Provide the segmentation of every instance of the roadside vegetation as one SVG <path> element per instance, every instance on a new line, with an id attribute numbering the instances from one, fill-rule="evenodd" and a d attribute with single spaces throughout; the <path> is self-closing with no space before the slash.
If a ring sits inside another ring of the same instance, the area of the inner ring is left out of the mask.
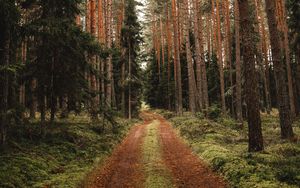
<path id="1" fill-rule="evenodd" d="M 21 187 L 76 187 L 80 185 L 90 171 L 97 167 L 101 166 L 105 158 L 109 156 L 115 145 L 119 143 L 129 130 L 130 126 L 134 124 L 136 120 L 129 120 L 122 118 L 116 118 L 116 122 L 118 123 L 117 130 L 113 132 L 110 124 L 101 120 L 96 122 L 92 122 L 87 114 L 82 114 L 78 116 L 72 115 L 67 119 L 61 120 L 47 126 L 47 134 L 40 138 L 38 122 L 34 122 L 21 126 L 16 126 L 13 130 L 14 137 L 9 142 L 6 150 L 0 154 L 0 187 L 10 188 Z"/>
<path id="2" fill-rule="evenodd" d="M 210 119 L 205 119 L 201 113 L 196 114 L 195 116 L 190 113 L 186 113 L 181 117 L 176 116 L 173 112 L 162 110 L 155 111 L 169 119 L 178 132 L 191 147 L 196 154 L 205 161 L 216 171 L 222 174 L 229 183 L 231 187 L 241 187 L 245 188 L 260 187 L 274 188 L 275 187 L 299 187 L 300 183 L 300 146 L 299 137 L 292 140 L 284 140 L 280 139 L 280 131 L 277 111 L 272 111 L 271 115 L 262 114 L 262 124 L 265 148 L 263 152 L 253 153 L 247 152 L 247 123 L 242 126 L 232 119 L 228 117 L 222 117 L 216 107 L 208 112 Z M 296 135 L 300 135 L 300 122 L 299 120 L 294 123 L 293 127 Z"/>

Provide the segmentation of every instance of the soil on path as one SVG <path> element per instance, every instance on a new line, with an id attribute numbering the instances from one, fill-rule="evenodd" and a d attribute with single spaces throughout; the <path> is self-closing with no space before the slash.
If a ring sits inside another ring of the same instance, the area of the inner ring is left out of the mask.
<path id="1" fill-rule="evenodd" d="M 111 157 L 107 160 L 104 166 L 99 170 L 94 171 L 89 178 L 86 188 L 124 188 L 122 187 L 138 188 L 143 187 L 143 177 L 141 155 L 141 145 L 143 142 L 143 138 L 145 135 L 145 127 L 151 122 L 145 120 L 143 124 L 134 126 L 127 136 L 120 145 L 113 153 Z"/>
<path id="2" fill-rule="evenodd" d="M 107 188 L 143 188 L 145 185 L 145 176 L 143 163 L 142 144 L 147 131 L 146 127 L 154 120 L 159 121 L 158 135 L 159 143 L 162 152 L 161 156 L 164 163 L 171 173 L 173 180 L 176 184 L 176 187 L 191 188 L 221 188 L 226 187 L 226 185 L 222 178 L 216 175 L 195 155 L 192 152 L 186 144 L 184 144 L 180 138 L 178 138 L 168 121 L 159 115 L 149 112 L 143 111 L 140 116 L 144 119 L 144 124 L 136 126 L 131 130 L 129 134 L 106 162 L 104 167 L 97 171 L 93 172 L 89 182 L 86 187 L 91 188 L 96 188 L 100 187 Z"/>
<path id="3" fill-rule="evenodd" d="M 227 187 L 225 181 L 220 177 L 213 173 L 211 169 L 195 155 L 194 155 L 189 147 L 180 139 L 178 137 L 171 126 L 169 122 L 159 115 L 156 115 L 156 117 L 160 122 L 160 140 L 163 153 L 163 157 L 165 161 L 165 163 L 171 171 L 175 182 L 178 187 L 187 188 L 223 188 Z"/>

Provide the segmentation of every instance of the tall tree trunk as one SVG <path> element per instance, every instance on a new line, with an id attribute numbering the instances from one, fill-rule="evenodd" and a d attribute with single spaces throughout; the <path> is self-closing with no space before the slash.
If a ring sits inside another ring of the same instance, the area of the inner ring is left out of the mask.
<path id="1" fill-rule="evenodd" d="M 176 109 L 178 114 L 181 115 L 183 114 L 182 99 L 182 93 L 181 74 L 180 56 L 179 45 L 180 45 L 179 40 L 179 33 L 177 16 L 176 4 L 176 0 L 172 0 L 172 14 L 173 20 L 174 38 L 174 70 L 176 79 L 175 83 L 176 89 Z"/>
<path id="2" fill-rule="evenodd" d="M 193 0 L 193 7 L 194 15 L 193 13 L 194 21 L 193 27 L 195 39 L 195 51 L 196 69 L 197 87 L 199 97 L 198 101 L 200 110 L 202 110 L 204 105 L 203 96 L 203 87 L 201 69 L 201 61 L 203 60 L 202 57 L 202 53 L 200 45 L 202 45 L 202 41 L 199 35 L 200 34 L 199 29 L 202 25 L 199 24 L 201 18 L 198 13 L 199 9 L 199 4 L 198 0 Z"/>
<path id="3" fill-rule="evenodd" d="M 91 101 L 91 105 L 92 115 L 95 116 L 97 111 L 97 106 L 99 103 L 99 101 L 97 101 L 97 96 L 98 94 L 96 76 L 94 72 L 90 72 L 91 86 L 91 91 L 93 94 Z M 90 29 L 91 35 L 95 36 L 96 38 L 96 27 L 97 29 L 96 22 L 96 4 L 95 0 L 90 0 L 90 24 L 91 22 Z M 96 69 L 97 69 L 96 64 L 96 57 L 94 54 L 91 58 L 91 63 L 93 68 Z"/>
<path id="4" fill-rule="evenodd" d="M 8 119 L 7 115 L 8 105 L 9 80 L 9 76 L 7 70 L 4 70 L 3 76 L 1 82 L 2 87 L 0 91 L 1 91 L 0 96 L 1 94 L 0 101 L 1 101 L 0 106 L 0 132 L 0 145 L 2 145 L 3 146 L 6 142 L 7 131 L 8 123 Z M 9 32 L 7 32 L 6 39 L 4 43 L 4 46 L 2 54 L 3 54 L 3 66 L 7 67 L 10 63 L 10 54 L 9 56 L 10 48 L 10 36 Z"/>
<path id="5" fill-rule="evenodd" d="M 290 57 L 289 41 L 288 34 L 288 29 L 286 17 L 287 17 L 286 13 L 285 0 L 279 0 L 281 1 L 277 3 L 281 3 L 282 9 L 282 19 L 283 41 L 285 54 L 285 58 L 287 70 L 288 86 L 289 97 L 289 101 L 291 113 L 291 118 L 293 119 L 296 117 L 295 106 L 294 91 L 293 86 L 293 82 L 291 66 Z"/>
<path id="6" fill-rule="evenodd" d="M 235 18 L 235 43 L 236 47 L 235 51 L 236 55 L 236 110 L 237 120 L 241 123 L 243 122 L 242 103 L 242 93 L 241 74 L 241 66 L 240 47 L 240 16 L 239 9 L 238 0 L 235 0 L 235 14 L 234 12 Z"/>
<path id="7" fill-rule="evenodd" d="M 230 18 L 230 7 L 229 0 L 225 0 L 224 3 L 225 21 L 226 29 L 225 27 L 226 41 L 225 39 L 226 43 L 225 47 L 226 51 L 226 67 L 229 68 L 229 79 L 230 87 L 233 88 L 233 81 L 232 60 L 231 43 L 231 32 L 230 25 L 231 27 Z M 232 100 L 230 102 L 231 106 L 231 111 L 233 115 L 234 113 L 234 95 L 231 95 L 230 99 Z"/>
<path id="8" fill-rule="evenodd" d="M 107 86 L 107 90 L 106 101 L 108 106 L 110 107 L 112 106 L 112 102 L 113 96 L 112 96 L 113 78 L 113 71 L 112 58 L 112 54 L 110 54 L 107 61 L 107 77 L 108 81 Z M 112 22 L 111 24 L 112 18 L 112 0 L 108 0 L 107 3 L 107 41 L 107 48 L 110 49 L 112 48 Z"/>
<path id="9" fill-rule="evenodd" d="M 221 100 L 222 110 L 223 114 L 224 114 L 228 113 L 226 111 L 225 92 L 224 75 L 223 61 L 222 48 L 221 30 L 221 25 L 220 16 L 219 9 L 220 11 L 219 0 L 216 0 L 216 11 L 217 29 L 217 44 L 218 42 L 217 51 L 218 61 L 220 78 L 220 82 Z"/>
<path id="10" fill-rule="evenodd" d="M 128 118 L 131 119 L 132 117 L 132 111 L 131 96 L 131 48 L 130 41 L 128 41 L 128 75 L 129 79 L 128 94 Z"/>
<path id="11" fill-rule="evenodd" d="M 122 50 L 122 59 L 124 59 L 122 64 L 121 71 L 121 80 L 122 84 L 121 99 L 121 110 L 125 118 L 127 116 L 126 113 L 126 102 L 125 95 L 126 97 L 125 93 L 126 89 L 125 91 L 125 66 L 126 66 L 125 64 L 126 60 L 125 62 L 126 49 L 124 47 Z"/>
<path id="12" fill-rule="evenodd" d="M 188 71 L 189 97 L 189 108 L 192 113 L 195 113 L 196 111 L 196 90 L 197 92 L 193 64 L 192 59 L 192 55 L 190 47 L 190 43 L 189 26 L 189 15 L 188 4 L 189 4 L 188 0 L 185 0 L 184 3 L 184 7 L 183 7 L 185 11 L 184 14 L 184 26 L 185 32 L 184 30 L 185 38 L 186 55 L 188 67 Z M 201 98 L 199 98 L 198 101 L 200 100 L 201 102 Z"/>
<path id="13" fill-rule="evenodd" d="M 105 30 L 104 10 L 103 12 L 104 7 L 103 0 L 98 0 L 98 40 L 100 44 L 105 44 L 106 39 Z M 100 101 L 99 101 L 102 107 L 104 105 L 105 97 L 105 77 L 104 79 L 105 62 L 99 56 L 99 63 L 100 69 L 99 67 L 100 75 L 99 85 L 100 89 L 99 91 L 100 93 Z"/>
<path id="14" fill-rule="evenodd" d="M 168 3 L 166 3 L 166 25 L 167 41 L 168 59 L 167 57 L 168 65 L 167 67 L 168 71 L 168 109 L 171 110 L 171 88 L 170 84 L 171 70 L 171 63 L 172 47 L 172 43 L 171 34 L 172 36 L 170 25 L 170 21 L 169 10 Z"/>
<path id="15" fill-rule="evenodd" d="M 21 105 L 25 106 L 25 92 L 26 90 L 24 81 L 22 79 L 22 81 L 19 92 L 19 101 Z M 22 42 L 21 49 L 21 55 L 22 63 L 25 64 L 27 60 L 27 43 L 26 39 Z"/>
<path id="16" fill-rule="evenodd" d="M 272 51 L 272 56 L 274 68 L 276 84 L 277 96 L 278 107 L 279 111 L 281 131 L 281 137 L 285 139 L 286 138 L 290 138 L 294 136 L 290 114 L 289 97 L 287 87 L 285 72 L 285 66 L 282 60 L 282 53 L 280 47 L 280 37 L 278 29 L 276 20 L 275 7 L 275 2 L 272 0 L 266 0 L 266 9 L 268 21 Z"/>
<path id="17" fill-rule="evenodd" d="M 245 85 L 246 101 L 248 113 L 248 131 L 249 143 L 248 148 L 249 152 L 254 152 L 263 150 L 263 142 L 259 104 L 258 81 L 255 66 L 255 47 L 256 47 L 254 35 L 255 31 L 254 30 L 253 20 L 251 20 L 250 7 L 248 0 L 239 0 L 240 24 L 242 42 L 244 66 L 245 67 L 244 72 L 246 82 Z"/>
<path id="18" fill-rule="evenodd" d="M 264 85 L 264 89 L 266 108 L 268 114 L 270 113 L 271 109 L 270 91 L 269 86 L 269 71 L 268 58 L 266 40 L 266 35 L 264 19 L 261 6 L 262 6 L 262 4 L 261 0 L 256 0 L 257 14 L 257 16 L 258 22 L 260 26 L 260 30 L 259 32 L 261 37 L 260 44 L 260 48 L 262 52 L 263 56 L 262 60 L 263 58 L 264 63 L 263 62 L 261 66 L 262 68 L 262 73 Z M 263 63 L 264 64 L 264 68 L 263 65 Z"/>
<path id="19" fill-rule="evenodd" d="M 201 67 L 201 71 L 202 81 L 201 79 L 202 85 L 202 89 L 203 105 L 204 109 L 208 110 L 209 104 L 208 89 L 207 76 L 206 67 L 205 58 L 203 46 L 203 34 L 202 30 L 203 24 L 202 19 L 202 15 L 199 8 L 198 9 L 198 35 L 199 47 L 201 56 L 200 63 Z M 199 4 L 201 1 L 198 2 L 198 7 L 202 7 Z"/>

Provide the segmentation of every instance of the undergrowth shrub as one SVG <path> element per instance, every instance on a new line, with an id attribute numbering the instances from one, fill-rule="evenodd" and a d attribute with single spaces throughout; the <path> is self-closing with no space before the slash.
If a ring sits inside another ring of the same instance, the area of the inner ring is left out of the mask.
<path id="1" fill-rule="evenodd" d="M 222 112 L 222 111 L 219 106 L 215 105 L 213 105 L 209 107 L 207 111 L 208 118 L 214 120 L 215 120 L 221 116 Z"/>

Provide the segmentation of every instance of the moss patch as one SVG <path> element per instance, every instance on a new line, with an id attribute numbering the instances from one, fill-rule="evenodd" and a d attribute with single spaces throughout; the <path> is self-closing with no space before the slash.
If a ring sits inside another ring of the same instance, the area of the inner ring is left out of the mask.
<path id="1" fill-rule="evenodd" d="M 37 122 L 22 126 L 16 128 L 15 137 L 9 144 L 6 150 L 0 154 L 0 187 L 7 188 L 28 187 L 32 188 L 49 187 L 63 187 L 70 188 L 76 187 L 81 184 L 87 173 L 95 166 L 99 165 L 110 153 L 116 144 L 118 144 L 127 133 L 130 127 L 134 122 L 119 118 L 117 121 L 120 125 L 118 128 L 118 133 L 112 133 L 108 124 L 107 128 L 101 132 L 97 131 L 103 127 L 101 122 L 91 122 L 88 117 L 84 115 L 76 116 L 71 115 L 69 119 L 59 121 L 54 124 L 47 127 L 47 134 L 42 138 L 38 136 L 38 126 Z"/>
<path id="2" fill-rule="evenodd" d="M 246 188 L 259 187 L 272 188 L 277 187 L 294 188 L 299 187 L 300 183 L 300 143 L 280 139 L 280 131 L 277 112 L 274 112 L 270 115 L 262 114 L 262 124 L 265 148 L 265 151 L 257 153 L 247 153 L 248 142 L 247 133 L 247 124 L 242 130 L 234 120 L 227 117 L 220 117 L 214 120 L 215 121 L 200 118 L 187 113 L 180 117 L 172 117 L 170 120 L 179 133 L 192 148 L 195 153 L 201 158 L 210 164 L 212 168 L 220 173 L 225 177 L 232 187 L 241 187 Z M 294 131 L 299 137 L 300 133 L 300 120 L 294 123 Z M 169 114 L 166 111 L 161 114 Z"/>
<path id="3" fill-rule="evenodd" d="M 146 180 L 145 183 L 145 187 L 148 188 L 168 188 L 173 187 L 171 175 L 164 165 L 162 161 L 160 143 L 159 145 L 158 135 L 158 131 L 157 129 L 159 125 L 159 121 L 153 121 L 147 128 L 147 134 L 144 141 L 143 146 L 143 160 Z"/>

